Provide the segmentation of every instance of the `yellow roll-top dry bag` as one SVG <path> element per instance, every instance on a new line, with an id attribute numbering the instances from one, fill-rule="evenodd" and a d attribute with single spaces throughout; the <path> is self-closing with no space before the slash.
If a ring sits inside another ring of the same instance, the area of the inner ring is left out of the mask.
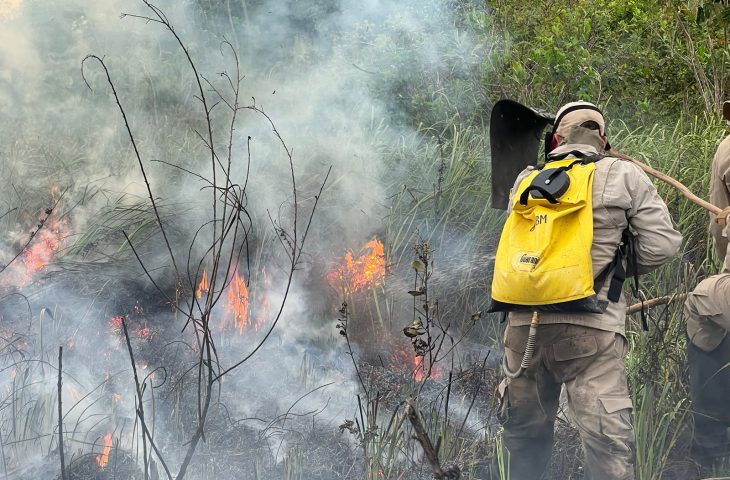
<path id="1" fill-rule="evenodd" d="M 593 238 L 592 187 L 595 162 L 600 156 L 578 158 L 571 156 L 565 159 L 551 161 L 530 173 L 519 185 L 511 198 L 511 209 L 503 229 L 496 254 L 492 284 L 492 304 L 489 311 L 511 311 L 515 310 L 589 312 L 602 313 L 607 304 L 598 301 L 594 289 L 594 277 L 590 252 Z"/>

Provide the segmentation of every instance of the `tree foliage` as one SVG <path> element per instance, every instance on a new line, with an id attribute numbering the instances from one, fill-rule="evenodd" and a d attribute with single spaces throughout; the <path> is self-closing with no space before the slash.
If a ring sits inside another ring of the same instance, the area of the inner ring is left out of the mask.
<path id="1" fill-rule="evenodd" d="M 528 103 L 552 109 L 558 105 L 575 98 L 610 103 L 612 111 L 623 114 L 649 113 L 654 120 L 665 114 L 716 112 L 728 88 L 728 52 L 725 47 L 730 19 L 729 1 L 636 0 L 539 0 L 532 2 L 517 0 L 494 0 L 491 4 L 491 12 L 503 38 L 502 66 L 494 73 L 500 78 L 495 82 L 505 96 L 517 96 Z"/>

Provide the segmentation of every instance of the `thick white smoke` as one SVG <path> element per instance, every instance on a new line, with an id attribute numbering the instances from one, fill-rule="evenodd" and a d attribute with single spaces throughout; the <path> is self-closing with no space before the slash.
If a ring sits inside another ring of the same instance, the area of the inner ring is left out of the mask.
<path id="1" fill-rule="evenodd" d="M 174 38 L 162 25 L 132 16 L 152 14 L 142 2 L 77 0 L 0 0 L 0 182 L 0 228 L 0 261 L 8 263 L 25 244 L 41 212 L 63 195 L 52 220 L 62 223 L 57 262 L 42 269 L 24 286 L 0 280 L 5 341 L 18 332 L 39 358 L 55 366 L 57 345 L 65 345 L 65 427 L 75 461 L 90 451 L 99 452 L 100 435 L 112 430 L 125 450 L 140 449 L 139 431 L 134 431 L 135 392 L 123 337 L 110 332 L 112 317 L 127 314 L 138 321 L 135 348 L 144 374 L 171 361 L 188 362 L 196 357 L 189 332 L 181 333 L 183 320 L 161 307 L 164 303 L 124 242 L 122 231 L 136 234 L 137 250 L 152 275 L 164 288 L 171 288 L 169 258 L 155 225 L 143 179 L 118 109 L 99 63 L 87 61 L 82 78 L 81 62 L 88 53 L 104 58 L 136 139 L 155 196 L 179 258 L 191 257 L 193 273 L 211 238 L 206 229 L 188 252 L 192 237 L 209 216 L 212 193 L 196 175 L 211 177 L 210 155 L 197 134 L 205 129 L 194 75 Z M 254 359 L 221 383 L 221 401 L 228 419 L 217 410 L 209 435 L 243 425 L 279 462 L 293 424 L 335 430 L 340 421 L 355 414 L 358 387 L 350 360 L 334 327 L 332 305 L 338 300 L 322 279 L 323 264 L 379 234 L 402 166 L 389 160 L 388 153 L 414 134 L 403 121 L 402 100 L 414 83 L 438 72 L 444 63 L 466 74 L 482 60 L 479 46 L 455 27 L 448 1 L 346 0 L 212 2 L 201 0 L 159 4 L 187 47 L 201 75 L 231 98 L 222 71 L 235 75 L 233 57 L 221 41 L 230 41 L 239 52 L 241 69 L 241 105 L 256 105 L 269 114 L 293 156 L 299 197 L 300 221 L 305 221 L 327 169 L 333 168 L 314 217 L 304 255 L 279 327 Z M 243 109 L 233 134 L 233 182 L 244 183 L 250 136 L 251 166 L 246 206 L 253 220 L 251 238 L 252 282 L 271 282 L 265 289 L 272 306 L 282 302 L 285 260 L 268 217 L 290 229 L 292 197 L 288 160 L 268 121 L 258 113 Z M 19 442 L 2 454 L 9 478 L 50 478 L 57 474 L 55 432 L 55 372 L 52 367 L 30 369 L 22 355 L 7 354 L 3 365 L 8 396 L 0 408 L 0 436 Z M 174 470 L 184 454 L 182 431 L 191 434 L 179 409 L 196 410 L 192 381 L 182 389 L 160 387 L 157 406 L 157 433 Z M 20 432 L 10 418 L 17 387 L 35 382 L 26 400 L 37 406 L 41 397 L 49 413 L 25 412 L 44 431 Z M 236 338 L 220 332 L 221 361 L 231 365 L 262 339 L 265 329 Z M 214 110 L 218 154 L 225 158 L 227 133 L 225 106 Z M 142 328 L 170 338 L 159 352 L 150 352 Z M 290 413 L 304 416 L 288 423 L 276 418 L 295 404 Z M 207 101 L 214 104 L 217 95 L 205 86 Z M 195 475 L 206 479 L 206 469 L 200 466 Z M 29 371 L 22 385 L 17 374 Z M 23 256 L 12 267 L 22 268 Z M 163 384 L 161 369 L 154 376 Z"/>

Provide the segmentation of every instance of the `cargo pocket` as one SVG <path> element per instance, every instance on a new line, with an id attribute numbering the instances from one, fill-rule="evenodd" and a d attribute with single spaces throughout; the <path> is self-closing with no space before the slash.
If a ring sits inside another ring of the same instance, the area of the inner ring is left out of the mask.
<path id="1" fill-rule="evenodd" d="M 574 336 L 566 338 L 552 345 L 552 352 L 554 360 L 552 371 L 556 378 L 562 382 L 569 381 L 577 376 L 592 364 L 599 349 L 599 344 L 604 345 L 598 341 L 595 335 L 585 335 L 583 336 Z"/>
<path id="2" fill-rule="evenodd" d="M 573 337 L 559 341 L 553 345 L 553 351 L 555 360 L 559 362 L 592 356 L 596 354 L 598 350 L 598 345 L 595 336 L 581 336 L 579 337 Z"/>
<path id="3" fill-rule="evenodd" d="M 620 359 L 624 359 L 627 355 L 629 347 L 628 340 L 622 335 L 616 332 L 614 342 L 614 351 L 616 358 Z"/>
<path id="4" fill-rule="evenodd" d="M 630 397 L 626 396 L 600 396 L 599 401 L 603 408 L 600 419 L 601 433 L 609 441 L 607 446 L 612 454 L 617 454 L 628 455 L 632 453 L 633 447 L 633 431 L 631 421 L 631 414 L 633 407 Z"/>

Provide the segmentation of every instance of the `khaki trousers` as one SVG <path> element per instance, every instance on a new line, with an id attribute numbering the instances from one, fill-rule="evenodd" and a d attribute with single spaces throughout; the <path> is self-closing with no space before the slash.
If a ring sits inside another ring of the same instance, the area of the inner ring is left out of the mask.
<path id="1" fill-rule="evenodd" d="M 632 405 L 628 389 L 624 361 L 627 351 L 627 340 L 620 334 L 572 324 L 551 324 L 538 326 L 535 353 L 530 367 L 518 378 L 504 380 L 500 386 L 501 406 L 500 415 L 504 430 L 504 445 L 509 454 L 510 478 L 516 480 L 542 479 L 549 462 L 553 444 L 554 427 L 562 384 L 567 392 L 569 416 L 579 431 L 585 453 L 585 478 L 592 480 L 633 480 L 634 439 L 631 417 Z M 509 370 L 516 370 L 522 359 L 529 328 L 508 326 L 505 335 L 505 353 Z"/>

